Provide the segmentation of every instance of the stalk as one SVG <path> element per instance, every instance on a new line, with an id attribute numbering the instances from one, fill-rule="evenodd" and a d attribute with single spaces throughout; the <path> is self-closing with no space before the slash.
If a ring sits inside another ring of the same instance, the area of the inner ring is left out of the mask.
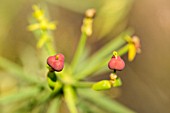
<path id="1" fill-rule="evenodd" d="M 77 48 L 74 56 L 71 64 L 72 70 L 76 70 L 75 69 L 79 61 L 85 47 L 86 42 L 87 38 L 87 36 L 85 32 L 82 32 L 80 40 Z"/>

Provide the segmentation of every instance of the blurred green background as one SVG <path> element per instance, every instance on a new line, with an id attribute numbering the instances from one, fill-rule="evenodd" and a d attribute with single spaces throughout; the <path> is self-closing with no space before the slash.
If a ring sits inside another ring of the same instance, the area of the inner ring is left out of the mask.
<path id="1" fill-rule="evenodd" d="M 106 92 L 107 95 L 125 105 L 138 113 L 169 113 L 170 111 L 169 107 L 170 103 L 170 84 L 169 80 L 170 78 L 169 73 L 170 62 L 168 59 L 170 56 L 169 50 L 170 46 L 170 31 L 169 33 L 170 25 L 170 0 L 134 0 L 134 2 L 131 0 L 107 0 L 109 1 L 101 0 L 102 1 L 94 0 L 71 0 L 73 1 L 65 0 L 47 0 L 44 2 L 48 8 L 51 20 L 57 20 L 58 24 L 57 29 L 54 33 L 56 46 L 57 51 L 64 53 L 68 62 L 70 62 L 76 47 L 80 34 L 80 29 L 85 10 L 92 7 L 96 8 L 97 12 L 96 18 L 94 22 L 94 35 L 88 39 L 88 46 L 92 46 L 94 51 L 98 49 L 102 45 L 129 26 L 135 29 L 135 34 L 141 38 L 142 46 L 142 54 L 138 55 L 134 61 L 130 63 L 127 60 L 126 56 L 124 57 L 126 61 L 126 67 L 121 76 L 123 80 L 123 86 Z M 42 2 L 41 0 L 37 1 L 31 0 L 26 1 L 20 0 L 0 0 L 0 55 L 20 64 L 24 66 L 27 71 L 34 72 L 43 77 L 45 74 L 44 70 L 37 71 L 38 67 L 43 66 L 36 63 L 38 55 L 36 47 L 36 40 L 33 34 L 26 29 L 29 24 L 28 19 L 31 15 L 32 11 L 31 6 L 36 3 Z M 7 75 L 4 71 L 0 71 L 0 96 L 5 95 L 17 90 L 17 79 Z M 102 74 L 101 76 L 93 78 L 99 80 L 106 77 Z"/>

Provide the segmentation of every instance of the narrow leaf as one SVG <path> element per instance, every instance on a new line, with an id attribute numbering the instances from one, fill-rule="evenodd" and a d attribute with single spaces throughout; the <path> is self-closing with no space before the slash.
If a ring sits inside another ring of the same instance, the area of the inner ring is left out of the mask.
<path id="1" fill-rule="evenodd" d="M 82 89 L 84 90 L 78 90 L 79 94 L 85 99 L 86 99 L 91 102 L 94 103 L 94 104 L 102 109 L 109 111 L 107 112 L 116 113 L 135 113 L 135 112 L 122 105 L 114 100 L 112 100 L 103 95 L 96 92 L 92 90 L 88 90 Z M 85 92 L 87 93 L 84 93 Z"/>
<path id="2" fill-rule="evenodd" d="M 12 93 L 12 94 L 0 97 L 0 103 L 3 104 L 13 103 L 14 102 L 19 101 L 26 98 L 33 96 L 34 96 L 38 93 L 39 89 L 37 88 L 29 87 L 31 88 L 25 88 L 18 92 L 14 93 Z"/>
<path id="3" fill-rule="evenodd" d="M 56 99 L 52 100 L 52 103 L 51 101 L 49 108 L 48 106 L 48 110 L 47 113 L 58 113 L 59 111 L 60 104 L 61 102 L 60 98 L 54 98 Z"/>
<path id="4" fill-rule="evenodd" d="M 68 107 L 70 111 L 70 113 L 78 113 L 76 106 L 75 99 L 75 93 L 72 87 L 68 85 L 64 86 L 64 97 Z"/>
<path id="5" fill-rule="evenodd" d="M 0 57 L 0 63 L 1 61 L 0 66 L 0 67 L 7 71 L 8 72 L 19 78 L 23 79 L 24 80 L 31 83 L 38 83 L 39 85 L 40 82 L 37 77 L 37 76 L 32 74 L 26 73 L 24 72 L 22 68 L 18 65 L 2 57 Z"/>

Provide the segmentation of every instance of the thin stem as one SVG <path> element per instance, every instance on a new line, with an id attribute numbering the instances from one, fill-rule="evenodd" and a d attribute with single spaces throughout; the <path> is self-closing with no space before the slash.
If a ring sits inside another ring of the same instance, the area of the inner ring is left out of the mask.
<path id="1" fill-rule="evenodd" d="M 86 33 L 84 32 L 82 32 L 80 40 L 77 48 L 72 62 L 71 64 L 72 68 L 72 70 L 75 70 L 76 67 L 82 54 L 86 43 L 87 37 Z"/>
<path id="2" fill-rule="evenodd" d="M 45 30 L 44 30 L 41 35 L 43 35 L 47 36 L 48 39 L 45 43 L 45 47 L 49 55 L 54 55 L 56 53 L 54 49 L 54 44 L 51 42 L 53 42 L 53 38 L 49 31 Z"/>
<path id="3" fill-rule="evenodd" d="M 113 74 L 116 74 L 116 69 L 114 69 L 113 72 Z"/>
<path id="4" fill-rule="evenodd" d="M 59 112 L 59 108 L 61 103 L 61 101 L 60 97 L 58 97 L 56 98 L 51 101 L 49 106 L 48 109 L 47 113 L 58 113 Z"/>
<path id="5" fill-rule="evenodd" d="M 54 55 L 56 53 L 54 49 L 53 48 L 55 47 L 53 47 L 51 42 L 46 42 L 45 45 L 47 51 L 49 55 Z"/>
<path id="6" fill-rule="evenodd" d="M 72 85 L 78 88 L 91 88 L 94 83 L 95 82 L 76 82 L 76 83 Z"/>
<path id="7" fill-rule="evenodd" d="M 70 113 L 78 113 L 76 106 L 75 99 L 75 93 L 73 89 L 70 85 L 65 85 L 64 88 L 64 97 L 68 107 L 70 111 Z"/>
<path id="8" fill-rule="evenodd" d="M 127 53 L 129 49 L 129 44 L 126 44 L 125 46 L 118 50 L 118 55 L 121 56 Z"/>

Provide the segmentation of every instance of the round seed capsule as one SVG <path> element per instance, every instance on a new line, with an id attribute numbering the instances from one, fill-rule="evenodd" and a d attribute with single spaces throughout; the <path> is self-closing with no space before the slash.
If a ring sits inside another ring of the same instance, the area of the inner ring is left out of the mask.
<path id="1" fill-rule="evenodd" d="M 64 67 L 64 55 L 62 54 L 56 54 L 56 55 L 48 57 L 47 62 L 47 63 L 53 70 L 58 72 L 62 71 L 62 70 Z"/>
<path id="2" fill-rule="evenodd" d="M 117 70 L 120 71 L 124 69 L 125 65 L 124 60 L 123 62 L 123 58 L 122 60 L 120 56 L 115 56 L 117 57 L 112 57 L 108 64 L 109 69 L 113 70 Z"/>

